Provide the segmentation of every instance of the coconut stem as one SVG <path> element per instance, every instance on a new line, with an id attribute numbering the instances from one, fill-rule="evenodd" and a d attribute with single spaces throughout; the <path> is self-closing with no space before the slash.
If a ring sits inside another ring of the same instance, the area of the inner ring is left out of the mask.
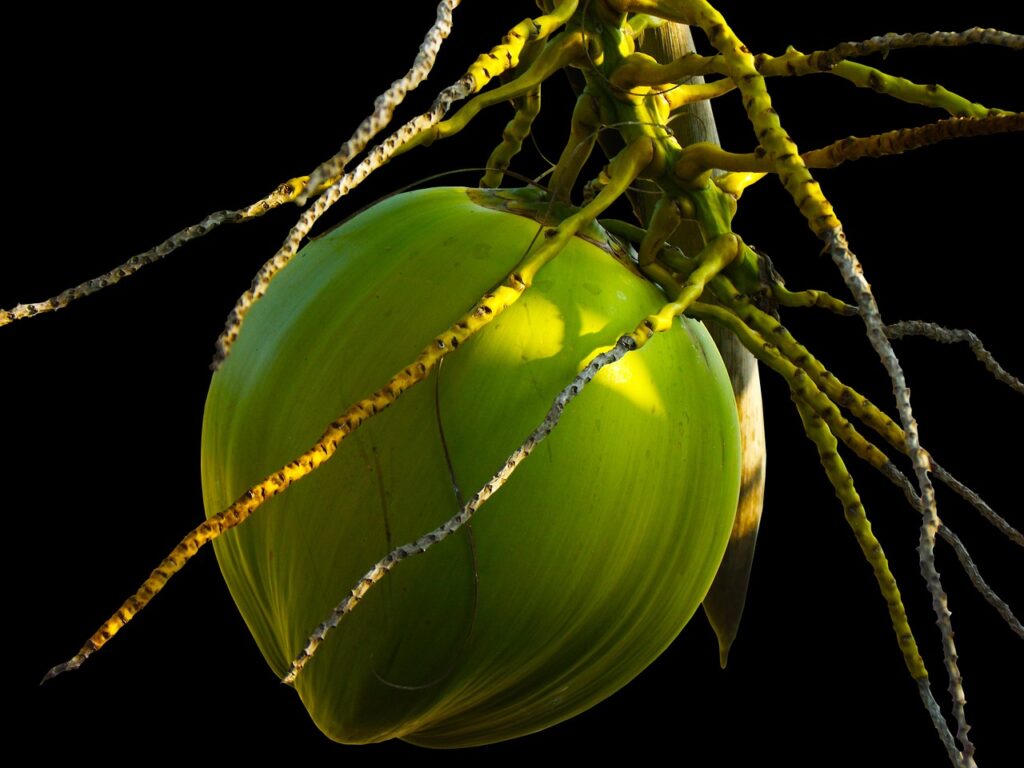
<path id="1" fill-rule="evenodd" d="M 763 506 L 766 475 L 766 453 L 763 404 L 757 361 L 728 330 L 711 321 L 706 326 L 724 361 L 733 389 L 739 419 L 742 457 L 740 493 L 735 520 L 722 562 L 702 606 L 718 639 L 720 665 L 725 668 L 731 648 L 738 634 L 745 604 Z M 684 62 L 695 55 L 694 41 L 688 27 L 684 24 L 666 23 L 644 35 L 639 50 L 653 56 L 658 62 Z M 679 143 L 684 147 L 697 143 L 720 144 L 711 103 L 705 100 L 689 104 L 685 110 L 672 117 L 670 124 Z M 698 229 L 684 226 L 676 228 L 667 241 L 687 254 L 697 254 L 704 244 Z M 631 199 L 643 222 L 651 221 L 654 200 L 648 195 L 632 194 Z M 694 76 L 690 82 L 696 84 L 704 83 L 702 77 Z"/>

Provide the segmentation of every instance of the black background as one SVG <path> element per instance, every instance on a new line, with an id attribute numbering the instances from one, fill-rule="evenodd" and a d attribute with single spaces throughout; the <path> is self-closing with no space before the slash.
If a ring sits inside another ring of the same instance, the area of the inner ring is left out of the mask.
<path id="1" fill-rule="evenodd" d="M 418 760 L 543 755 L 560 746 L 576 757 L 670 751 L 673 761 L 730 765 L 757 756 L 798 764 L 832 761 L 941 765 L 945 756 L 900 659 L 882 601 L 780 382 L 764 377 L 769 453 L 767 504 L 745 621 L 728 670 L 718 670 L 713 635 L 699 613 L 670 650 L 623 692 L 568 723 L 511 743 L 455 753 L 427 752 L 398 743 L 369 747 L 336 746 L 319 734 L 290 690 L 278 685 L 252 643 L 207 551 L 199 556 L 138 619 L 81 671 L 37 687 L 46 668 L 68 657 L 202 515 L 197 450 L 212 344 L 236 297 L 283 237 L 296 211 L 288 208 L 251 225 L 223 229 L 127 282 L 65 310 L 0 329 L 3 463 L 6 696 L 16 715 L 7 740 L 44 756 L 114 754 L 161 761 L 194 748 L 240 758 L 277 754 L 362 764 L 405 755 Z M 108 269 L 213 210 L 243 205 L 333 153 L 391 79 L 405 71 L 434 12 L 430 1 L 325 13 L 288 6 L 265 15 L 210 20 L 203 11 L 147 11 L 144 17 L 91 8 L 52 18 L 45 12 L 7 32 L 9 208 L 0 307 L 47 296 Z M 868 272 L 887 320 L 922 318 L 975 330 L 1012 371 L 1024 370 L 1018 331 L 1023 275 L 1019 242 L 1021 143 L 1019 135 L 965 141 L 818 174 Z M 915 341 L 900 344 L 924 441 L 940 460 L 1019 525 L 1021 401 L 985 375 L 966 350 Z M 1020 643 L 973 591 L 944 546 L 938 559 L 950 595 L 975 738 L 986 766 L 1008 765 L 1019 736 L 1019 694 L 1024 678 Z M 785 16 L 755 3 L 721 4 L 739 35 L 754 51 L 811 50 L 880 33 L 988 26 L 1014 29 L 1007 2 L 978 0 L 955 12 L 924 2 L 857 4 L 857 15 L 826 17 L 810 2 L 787 2 Z M 846 136 L 923 123 L 941 116 L 821 76 L 771 84 L 784 123 L 803 150 Z M 841 288 L 830 263 L 778 186 L 767 179 L 743 197 L 736 231 L 771 254 L 791 287 Z M 948 708 L 938 640 L 916 564 L 917 525 L 899 495 L 865 467 L 855 466 L 858 483 L 900 583 L 940 701 Z M 1023 109 L 1020 54 L 977 48 L 895 52 L 879 66 L 922 82 L 936 81 L 987 105 Z M 391 189 L 440 170 L 483 163 L 510 112 L 500 109 L 452 140 L 394 162 L 339 208 L 335 221 Z M 856 321 L 804 311 L 786 321 L 837 373 L 888 405 L 888 384 Z M 465 2 L 434 73 L 401 116 L 409 117 L 532 7 L 532 3 Z M 944 492 L 939 511 L 972 548 L 986 578 L 1021 610 L 1021 553 Z M 567 88 L 557 82 L 547 89 L 538 145 L 555 157 L 564 138 Z M 719 125 L 726 147 L 747 152 L 754 143 L 733 95 L 720 107 Z M 375 54 L 357 53 L 355 39 L 372 39 Z M 473 173 L 446 183 L 476 183 Z"/>

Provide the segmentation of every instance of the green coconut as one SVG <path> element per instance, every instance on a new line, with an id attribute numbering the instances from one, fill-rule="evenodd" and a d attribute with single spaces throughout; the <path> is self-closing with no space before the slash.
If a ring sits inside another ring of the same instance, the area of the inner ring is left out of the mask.
<path id="1" fill-rule="evenodd" d="M 566 409 L 562 422 L 468 525 L 424 554 L 401 562 L 328 637 L 298 677 L 295 686 L 316 724 L 332 739 L 351 744 L 400 738 L 436 748 L 484 744 L 535 732 L 585 710 L 623 686 L 656 658 L 687 623 L 708 589 L 726 546 L 738 495 L 740 450 L 733 396 L 723 363 L 701 323 L 686 319 L 602 372 Z M 276 674 L 283 676 L 314 630 L 376 560 L 451 518 L 543 419 L 553 399 L 589 359 L 662 305 L 665 298 L 591 228 L 542 269 L 522 298 L 446 358 L 430 376 L 342 443 L 335 457 L 214 544 L 224 578 L 261 651 Z M 212 515 L 311 445 L 331 420 L 382 384 L 506 276 L 533 243 L 540 227 L 514 195 L 498 195 L 488 204 L 478 190 L 443 188 L 403 194 L 376 205 L 304 248 L 251 311 L 229 358 L 213 377 L 203 428 L 202 465 L 206 513 Z"/>

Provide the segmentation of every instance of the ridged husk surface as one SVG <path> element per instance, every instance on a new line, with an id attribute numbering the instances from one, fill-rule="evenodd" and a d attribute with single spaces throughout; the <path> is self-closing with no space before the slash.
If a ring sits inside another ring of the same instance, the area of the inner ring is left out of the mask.
<path id="1" fill-rule="evenodd" d="M 628 682 L 665 649 L 693 614 L 711 583 L 729 534 L 738 494 L 739 445 L 733 399 L 724 365 L 702 325 L 687 319 L 604 371 L 567 408 L 560 425 L 465 528 L 428 552 L 399 564 L 331 634 L 297 679 L 296 688 L 318 726 L 333 739 L 354 744 L 398 737 L 437 748 L 489 743 L 536 731 L 590 707 Z M 611 344 L 665 302 L 658 290 L 600 247 L 579 238 L 543 269 L 521 299 L 443 361 L 442 367 L 342 443 L 335 457 L 216 543 L 217 557 L 230 590 L 272 670 L 282 676 L 316 627 L 377 559 L 439 525 L 459 509 L 455 485 L 468 500 L 544 417 L 555 395 L 597 349 Z M 376 389 L 505 277 L 534 241 L 539 225 L 528 217 L 480 206 L 466 189 L 444 188 L 405 194 L 381 203 L 307 246 L 252 309 L 230 357 L 213 378 L 204 420 L 202 469 L 207 513 L 217 513 L 252 485 L 307 449 L 346 407 Z"/>

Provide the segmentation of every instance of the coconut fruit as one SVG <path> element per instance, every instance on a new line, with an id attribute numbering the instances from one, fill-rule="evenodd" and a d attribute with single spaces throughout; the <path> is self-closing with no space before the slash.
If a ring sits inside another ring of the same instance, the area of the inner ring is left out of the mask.
<path id="1" fill-rule="evenodd" d="M 326 639 L 294 684 L 317 726 L 338 742 L 363 743 L 398 738 L 437 748 L 501 741 L 545 728 L 596 704 L 635 677 L 671 643 L 704 598 L 726 546 L 738 495 L 740 450 L 733 396 L 722 361 L 701 323 L 684 320 L 601 372 L 567 408 L 559 425 L 465 528 L 430 550 L 399 564 Z M 376 560 L 449 519 L 542 420 L 553 399 L 588 360 L 665 303 L 658 288 L 638 275 L 621 248 L 594 226 L 545 266 L 519 300 L 448 356 L 427 378 L 345 440 L 331 459 L 216 542 L 217 557 L 230 590 L 270 667 L 282 677 L 313 631 Z M 304 247 L 250 312 L 231 354 L 214 376 L 204 418 L 202 465 L 206 509 L 210 516 L 313 444 L 331 420 L 386 381 L 506 276 L 537 239 L 537 212 L 554 215 L 518 194 L 441 187 L 392 197 Z"/>

